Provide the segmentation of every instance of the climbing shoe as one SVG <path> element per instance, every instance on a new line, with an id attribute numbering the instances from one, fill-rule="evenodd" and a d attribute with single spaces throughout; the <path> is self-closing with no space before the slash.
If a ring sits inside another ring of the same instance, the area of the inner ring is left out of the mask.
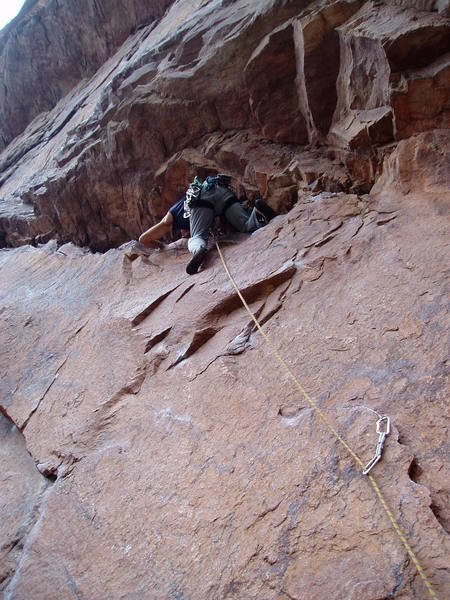
<path id="1" fill-rule="evenodd" d="M 195 274 L 206 259 L 207 251 L 205 248 L 202 248 L 195 253 L 192 258 L 188 264 L 186 268 L 186 272 L 190 275 Z"/>
<path id="2" fill-rule="evenodd" d="M 257 199 L 255 202 L 255 208 L 257 215 L 262 217 L 265 221 L 267 223 L 275 217 L 277 216 L 277 213 L 267 204 L 261 199 Z"/>

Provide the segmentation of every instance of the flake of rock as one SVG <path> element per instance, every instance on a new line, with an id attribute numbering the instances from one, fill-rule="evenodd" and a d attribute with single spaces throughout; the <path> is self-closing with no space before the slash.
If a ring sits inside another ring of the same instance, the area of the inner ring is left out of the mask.
<path id="1" fill-rule="evenodd" d="M 2 437 L 4 473 L 0 502 L 7 517 L 0 528 L 2 590 L 8 600 L 62 598 L 331 598 L 426 598 L 428 592 L 360 467 L 331 433 L 281 365 L 239 299 L 212 244 L 204 267 L 193 277 L 184 272 L 189 257 L 185 238 L 144 253 L 133 240 L 166 212 L 196 174 L 229 173 L 237 196 L 246 195 L 249 207 L 260 196 L 282 214 L 252 235 L 225 233 L 218 239 L 233 277 L 276 352 L 365 465 L 375 455 L 377 414 L 389 415 L 392 427 L 374 476 L 440 598 L 450 596 L 447 428 L 443 413 L 448 395 L 448 234 L 449 176 L 446 90 L 448 18 L 443 2 L 399 0 L 394 3 L 345 0 L 312 2 L 185 1 L 154 3 L 123 18 L 99 1 L 79 22 L 112 22 L 107 43 L 99 33 L 91 43 L 92 63 L 87 78 L 69 85 L 65 76 L 49 102 L 57 105 L 30 121 L 24 133 L 9 141 L 0 156 L 0 408 L 18 427 Z M 45 0 L 33 4 L 7 29 L 17 48 L 27 44 L 20 34 L 44 26 L 57 8 Z M 48 60 L 34 97 L 25 98 L 42 108 L 42 89 L 53 81 L 51 46 L 35 58 Z M 83 41 L 71 57 L 82 66 Z M 130 25 L 137 27 L 122 44 L 119 38 Z M 37 468 L 24 460 L 24 442 Z M 18 70 L 13 89 L 24 82 Z M 15 92 L 18 116 L 24 107 Z M 1 114 L 13 114 L 6 102 Z"/>

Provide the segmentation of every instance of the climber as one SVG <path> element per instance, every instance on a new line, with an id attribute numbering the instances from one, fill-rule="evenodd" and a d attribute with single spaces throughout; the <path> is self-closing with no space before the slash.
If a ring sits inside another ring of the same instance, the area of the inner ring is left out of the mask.
<path id="1" fill-rule="evenodd" d="M 188 242 L 188 249 L 194 255 L 186 267 L 186 272 L 191 275 L 196 273 L 205 260 L 207 253 L 207 246 L 210 229 L 213 223 L 214 217 L 223 215 L 228 222 L 236 229 L 241 232 L 250 233 L 264 226 L 277 214 L 264 202 L 260 199 L 256 200 L 255 206 L 250 213 L 245 209 L 229 186 L 231 178 L 222 174 L 215 177 L 210 176 L 202 183 L 196 176 L 186 192 L 185 211 L 185 216 L 189 216 L 191 236 Z"/>
<path id="2" fill-rule="evenodd" d="M 162 218 L 160 222 L 156 224 L 140 235 L 139 241 L 144 247 L 151 248 L 157 248 L 164 244 L 159 240 L 171 232 L 174 234 L 180 230 L 182 237 L 189 237 L 189 218 L 184 218 L 184 207 L 185 197 L 183 197 L 176 203 L 170 207 L 166 215 Z"/>

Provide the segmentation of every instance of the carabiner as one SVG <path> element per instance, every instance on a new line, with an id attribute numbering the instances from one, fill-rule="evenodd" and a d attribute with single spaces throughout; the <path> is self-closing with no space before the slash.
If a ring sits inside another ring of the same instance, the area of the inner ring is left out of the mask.
<path id="1" fill-rule="evenodd" d="M 363 474 L 367 475 L 370 471 L 381 458 L 384 445 L 386 437 L 390 432 L 390 418 L 387 416 L 379 416 L 376 426 L 376 431 L 378 435 L 378 440 L 374 457 L 372 459 L 365 467 L 363 471 Z M 383 423 L 385 423 L 385 427 L 383 431 Z"/>
<path id="2" fill-rule="evenodd" d="M 377 420 L 376 429 L 377 434 L 379 434 L 383 433 L 387 436 L 390 432 L 390 417 L 386 416 L 379 416 L 381 417 Z M 385 431 L 381 431 L 381 426 L 383 422 L 387 422 L 386 423 Z"/>

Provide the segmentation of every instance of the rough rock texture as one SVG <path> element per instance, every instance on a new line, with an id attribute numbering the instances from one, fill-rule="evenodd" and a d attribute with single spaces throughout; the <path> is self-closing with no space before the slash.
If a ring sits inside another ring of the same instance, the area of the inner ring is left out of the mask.
<path id="1" fill-rule="evenodd" d="M 425 598 L 424 589 L 365 478 L 281 372 L 236 297 L 215 253 L 204 271 L 194 278 L 185 275 L 186 250 L 182 242 L 131 262 L 119 249 L 92 256 L 70 246 L 4 250 L 1 257 L 3 292 L 2 335 L 11 340 L 10 367 L 1 382 L 2 406 L 24 432 L 28 447 L 42 473 L 57 475 L 38 526 L 6 591 L 6 598 L 47 598 L 57 588 L 64 597 L 273 598 Z M 449 522 L 446 451 L 447 429 L 441 417 L 446 390 L 446 301 L 441 284 L 448 258 L 445 245 L 449 195 L 421 179 L 421 187 L 406 195 L 382 185 L 374 197 L 323 193 L 309 197 L 249 239 L 223 241 L 226 257 L 239 284 L 281 354 L 364 461 L 371 459 L 376 443 L 375 417 L 369 408 L 391 415 L 394 427 L 376 474 L 383 491 L 443 598 L 450 589 L 445 574 Z M 385 180 L 393 178 L 392 163 L 406 169 L 409 153 L 404 141 L 386 166 Z M 416 148 L 431 142 L 418 136 Z"/>
<path id="2" fill-rule="evenodd" d="M 2 590 L 15 571 L 22 555 L 23 546 L 36 520 L 39 507 L 43 501 L 43 494 L 50 483 L 36 469 L 35 464 L 25 447 L 23 436 L 11 422 L 0 413 L 0 454 L 2 469 L 0 476 L 1 487 L 0 500 L 0 511 L 2 515 L 0 526 L 0 590 Z"/>
<path id="3" fill-rule="evenodd" d="M 338 0 L 331 2 L 260 2 L 257 6 L 244 0 L 228 2 L 174 2 L 160 22 L 142 26 L 88 79 L 83 79 L 49 112 L 40 114 L 0 155 L 0 245 L 15 246 L 56 238 L 104 250 L 133 238 L 163 214 L 172 201 L 181 194 L 200 162 L 214 170 L 225 170 L 237 178 L 251 197 L 261 194 L 277 208 L 289 209 L 302 194 L 306 183 L 322 191 L 370 191 L 389 145 L 416 132 L 448 127 L 449 51 L 449 19 L 442 14 L 387 3 Z M 307 170 L 291 167 L 307 141 L 316 149 L 307 158 Z M 170 169 L 184 160 L 184 172 L 172 175 Z M 166 189 L 165 180 L 176 181 L 176 186 Z M 10 109 L 0 100 L 0 113 Z M 24 24 L 32 18 L 25 13 Z M 162 7 L 156 2 L 155 13 Z"/>
<path id="4" fill-rule="evenodd" d="M 81 80 L 92 75 L 126 39 L 134 30 L 145 25 L 149 26 L 162 15 L 172 0 L 153 0 L 149 2 L 137 0 L 27 0 L 19 16 L 0 33 L 0 59 L 2 67 L 0 78 L 0 148 L 4 148 L 17 134 L 21 133 L 32 119 L 42 112 L 51 109 Z"/>
<path id="5" fill-rule="evenodd" d="M 448 8 L 442 1 L 213 1 L 187 0 L 172 3 L 162 17 L 163 3 L 145 3 L 153 23 L 106 9 L 107 3 L 87 3 L 106 12 L 94 47 L 78 48 L 75 59 L 92 50 L 92 61 L 82 80 L 61 77 L 50 50 L 46 81 L 61 81 L 59 103 L 30 122 L 25 132 L 11 140 L 0 156 L 0 395 L 2 456 L 0 577 L 4 600 L 98 598 L 369 600 L 426 598 L 428 593 L 365 476 L 281 370 L 238 299 L 214 249 L 200 274 L 190 278 L 184 271 L 188 256 L 185 239 L 138 258 L 118 247 L 164 213 L 195 173 L 227 172 L 251 200 L 260 195 L 283 214 L 252 236 L 230 235 L 220 241 L 231 270 L 273 344 L 332 423 L 364 462 L 371 460 L 377 443 L 375 411 L 392 417 L 392 431 L 373 474 L 440 598 L 450 596 L 449 552 L 448 373 L 448 229 L 450 166 L 448 119 Z M 2 36 L 29 52 L 33 10 L 45 21 L 72 8 L 72 2 L 28 2 L 23 13 Z M 26 125 L 21 100 L 17 91 L 17 120 Z M 0 114 L 8 114 L 13 104 L 0 99 Z M 15 82 L 18 90 L 28 82 L 26 72 Z M 137 30 L 121 44 L 130 27 Z"/>

